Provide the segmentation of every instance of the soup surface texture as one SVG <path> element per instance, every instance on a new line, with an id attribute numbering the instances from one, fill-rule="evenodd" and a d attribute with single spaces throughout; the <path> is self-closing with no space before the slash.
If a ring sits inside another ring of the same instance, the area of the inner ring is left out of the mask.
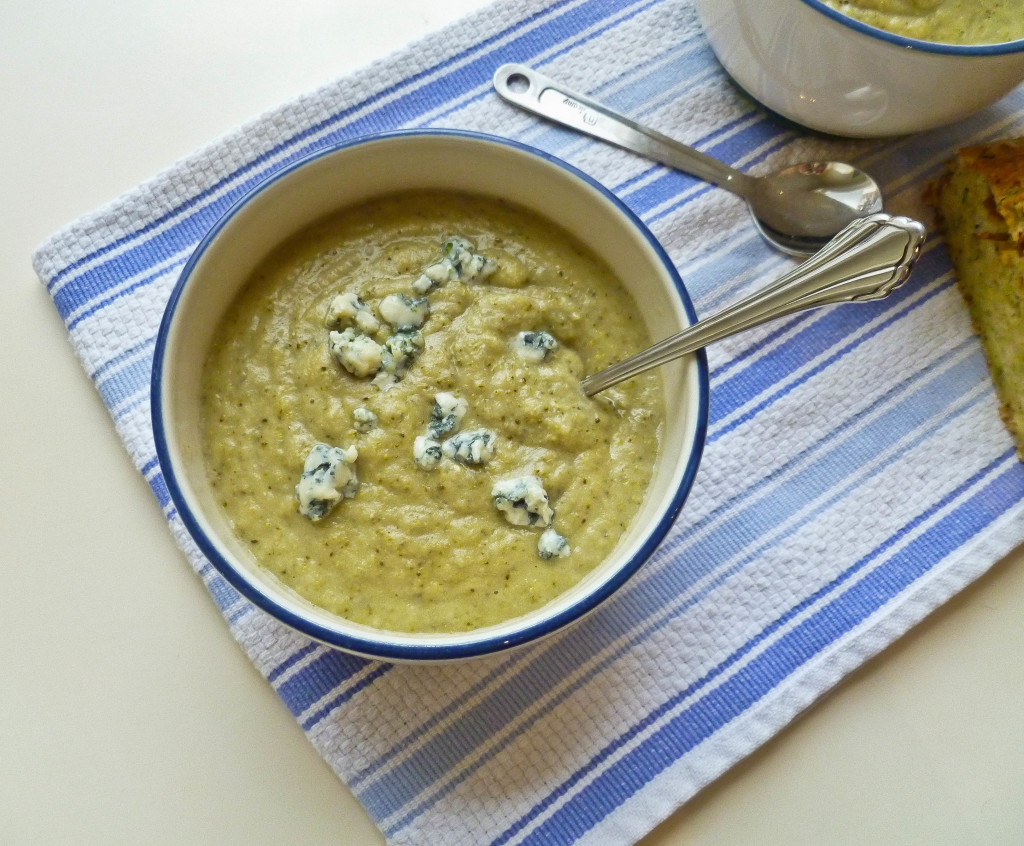
<path id="1" fill-rule="evenodd" d="M 314 604 L 355 622 L 393 631 L 454 632 L 495 624 L 537 608 L 570 588 L 609 555 L 643 501 L 658 450 L 665 415 L 660 375 L 655 370 L 588 399 L 579 388 L 580 379 L 651 343 L 636 305 L 606 266 L 556 225 L 501 201 L 450 193 L 413 191 L 352 208 L 292 238 L 261 264 L 227 316 L 206 360 L 202 385 L 204 452 L 213 489 L 238 537 L 251 549 L 256 561 Z M 333 448 L 347 492 L 323 514 L 318 494 L 301 497 L 302 484 L 322 481 L 328 446 Z M 419 335 L 419 346 L 390 373 L 380 363 L 379 351 L 407 349 L 393 341 Z M 441 255 L 445 243 L 465 277 L 433 283 L 422 271 L 447 267 Z M 549 513 L 530 498 L 539 486 L 546 494 Z"/>
<path id="2" fill-rule="evenodd" d="M 1001 43 L 1024 38 L 1024 0 L 822 0 L 829 6 L 866 24 L 904 36 L 926 41 L 963 45 Z"/>

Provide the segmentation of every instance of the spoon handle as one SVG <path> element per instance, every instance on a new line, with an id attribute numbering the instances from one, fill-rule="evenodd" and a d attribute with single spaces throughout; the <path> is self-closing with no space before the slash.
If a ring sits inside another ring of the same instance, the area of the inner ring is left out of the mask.
<path id="1" fill-rule="evenodd" d="M 747 195 L 751 178 L 719 161 L 658 132 L 645 127 L 580 94 L 573 92 L 525 65 L 512 63 L 501 66 L 494 74 L 493 83 L 498 94 L 507 101 L 535 114 L 685 172 L 743 196 Z"/>
<path id="2" fill-rule="evenodd" d="M 582 380 L 583 392 L 590 396 L 639 373 L 694 351 L 720 339 L 795 312 L 824 305 L 884 298 L 906 280 L 920 254 L 925 238 L 925 226 L 911 219 L 880 213 L 853 222 L 811 258 L 766 287 L 716 314 L 649 348 Z"/>

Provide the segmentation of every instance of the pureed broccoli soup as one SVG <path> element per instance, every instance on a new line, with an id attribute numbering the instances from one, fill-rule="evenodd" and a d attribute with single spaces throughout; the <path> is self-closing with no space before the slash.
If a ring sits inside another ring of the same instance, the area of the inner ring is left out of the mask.
<path id="1" fill-rule="evenodd" d="M 1024 0 L 822 0 L 825 4 L 840 12 L 869 25 L 911 38 L 942 43 L 969 45 L 1001 43 L 1024 38 Z"/>
<path id="2" fill-rule="evenodd" d="M 651 344 L 632 297 L 600 260 L 554 223 L 497 200 L 444 192 L 410 192 L 351 208 L 293 237 L 258 267 L 221 326 L 204 366 L 202 393 L 205 459 L 214 491 L 234 530 L 259 563 L 308 600 L 351 621 L 393 631 L 454 632 L 490 625 L 531 611 L 566 591 L 610 554 L 642 502 L 653 471 L 665 417 L 660 373 L 651 371 L 588 399 L 579 387 L 580 379 Z"/>

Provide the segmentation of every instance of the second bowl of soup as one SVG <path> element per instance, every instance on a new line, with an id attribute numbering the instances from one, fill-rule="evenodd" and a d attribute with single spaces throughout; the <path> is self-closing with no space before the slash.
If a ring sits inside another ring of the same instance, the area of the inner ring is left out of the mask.
<path id="1" fill-rule="evenodd" d="M 770 109 L 811 129 L 851 137 L 880 137 L 928 130 L 965 118 L 1004 96 L 1024 80 L 1024 6 L 1021 0 L 859 0 L 774 0 L 696 0 L 696 7 L 709 42 L 723 66 L 740 86 Z"/>

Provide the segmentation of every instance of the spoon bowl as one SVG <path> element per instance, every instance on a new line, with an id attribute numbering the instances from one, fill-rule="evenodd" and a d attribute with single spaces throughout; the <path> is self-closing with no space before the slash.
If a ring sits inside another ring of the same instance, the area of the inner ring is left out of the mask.
<path id="1" fill-rule="evenodd" d="M 695 176 L 730 191 L 746 199 L 757 229 L 770 244 L 789 255 L 806 256 L 814 254 L 852 221 L 882 211 L 882 194 L 872 177 L 855 167 L 843 162 L 812 162 L 793 165 L 763 177 L 748 175 L 663 134 L 639 124 L 578 93 L 573 92 L 523 64 L 503 64 L 494 75 L 494 88 L 505 100 L 535 114 Z"/>
<path id="2" fill-rule="evenodd" d="M 804 255 L 814 253 L 852 221 L 882 211 L 882 195 L 875 181 L 862 171 L 848 164 L 839 162 L 813 162 L 790 166 L 764 177 L 751 179 L 746 197 L 755 224 L 764 237 L 786 253 Z"/>

